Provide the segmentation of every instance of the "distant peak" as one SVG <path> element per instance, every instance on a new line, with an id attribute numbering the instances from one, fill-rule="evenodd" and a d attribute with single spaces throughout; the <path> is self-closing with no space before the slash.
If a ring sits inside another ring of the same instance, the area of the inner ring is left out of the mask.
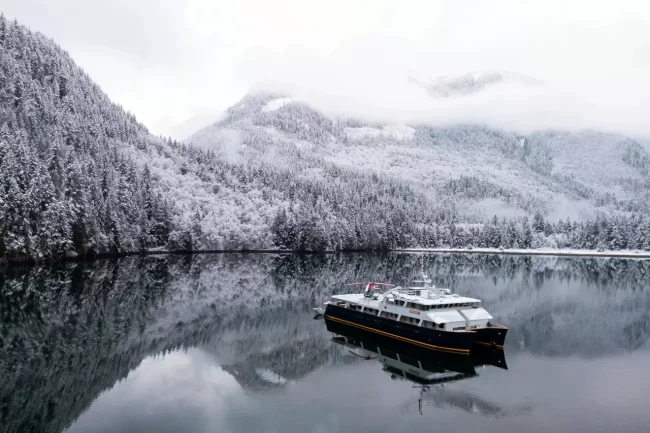
<path id="1" fill-rule="evenodd" d="M 486 71 L 475 71 L 460 75 L 449 75 L 434 77 L 427 77 L 426 79 L 418 78 L 414 71 L 409 72 L 409 81 L 423 88 L 433 97 L 448 97 L 472 94 L 479 92 L 491 86 L 507 82 L 527 86 L 537 86 L 543 84 L 540 80 L 521 74 L 509 71 L 501 70 L 488 70 Z"/>

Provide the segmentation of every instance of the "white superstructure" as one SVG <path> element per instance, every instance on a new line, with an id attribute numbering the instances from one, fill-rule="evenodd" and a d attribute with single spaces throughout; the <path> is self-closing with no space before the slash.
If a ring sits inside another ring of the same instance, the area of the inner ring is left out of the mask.
<path id="1" fill-rule="evenodd" d="M 493 317 L 481 307 L 481 300 L 453 294 L 447 289 L 434 287 L 423 272 L 421 279 L 413 281 L 423 285 L 409 288 L 393 287 L 381 294 L 376 292 L 377 283 L 367 283 L 365 293 L 353 294 L 334 295 L 329 303 L 344 307 L 361 312 L 432 329 L 439 329 L 447 331 L 465 331 L 489 326 L 489 322 Z"/>

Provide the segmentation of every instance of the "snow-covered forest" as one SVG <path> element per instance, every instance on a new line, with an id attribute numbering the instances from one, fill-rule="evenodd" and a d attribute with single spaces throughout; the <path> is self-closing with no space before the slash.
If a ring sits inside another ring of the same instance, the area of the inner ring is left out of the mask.
<path id="1" fill-rule="evenodd" d="M 274 248 L 301 250 L 348 250 L 408 247 L 464 247 L 622 249 L 650 249 L 650 155 L 647 144 L 623 137 L 594 133 L 540 133 L 525 137 L 480 126 L 464 125 L 440 129 L 426 126 L 372 125 L 357 119 L 338 119 L 282 95 L 252 94 L 227 111 L 225 118 L 182 143 L 154 136 L 130 114 L 111 101 L 58 45 L 44 36 L 0 16 L 0 263 L 155 250 L 183 251 Z"/>

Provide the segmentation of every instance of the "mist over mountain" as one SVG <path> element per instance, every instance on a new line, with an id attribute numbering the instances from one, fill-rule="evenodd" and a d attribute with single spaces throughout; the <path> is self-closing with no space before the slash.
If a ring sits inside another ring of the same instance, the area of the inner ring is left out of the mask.
<path id="1" fill-rule="evenodd" d="M 427 91 L 430 96 L 435 97 L 449 97 L 467 95 L 482 91 L 492 86 L 501 85 L 516 85 L 529 87 L 543 85 L 541 81 L 524 75 L 509 71 L 477 71 L 458 76 L 442 76 L 434 78 L 429 77 L 425 79 L 417 77 L 415 73 L 411 72 L 408 77 L 409 81 L 418 85 Z"/>

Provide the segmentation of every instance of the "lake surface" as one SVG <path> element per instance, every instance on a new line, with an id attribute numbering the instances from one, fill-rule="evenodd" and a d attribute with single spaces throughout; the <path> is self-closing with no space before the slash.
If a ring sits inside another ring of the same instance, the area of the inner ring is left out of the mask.
<path id="1" fill-rule="evenodd" d="M 0 433 L 53 432 L 386 432 L 415 431 L 496 432 L 650 432 L 650 342 L 650 260 L 565 258 L 483 255 L 394 255 L 246 255 L 152 256 L 0 273 Z M 476 367 L 475 373 L 426 389 L 389 371 L 379 356 L 365 358 L 352 348 L 335 342 L 322 320 L 312 320 L 312 308 L 355 281 L 380 280 L 403 284 L 417 272 L 419 257 L 436 284 L 481 299 L 496 321 L 510 327 L 505 347 L 507 369 L 489 365 Z"/>

